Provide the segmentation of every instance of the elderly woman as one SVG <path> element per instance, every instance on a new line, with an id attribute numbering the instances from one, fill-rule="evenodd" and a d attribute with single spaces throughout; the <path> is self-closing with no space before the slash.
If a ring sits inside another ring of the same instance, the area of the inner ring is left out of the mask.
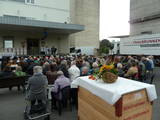
<path id="1" fill-rule="evenodd" d="M 70 87 L 70 82 L 69 78 L 65 77 L 63 72 L 62 71 L 58 71 L 57 74 L 58 76 L 54 84 L 54 87 L 51 93 L 52 97 L 52 103 L 51 101 L 52 106 L 52 110 L 55 109 L 57 109 L 56 102 L 56 100 L 58 100 L 62 99 L 62 95 L 61 97 L 59 89 L 60 90 L 61 90 L 66 87 Z"/>
<path id="2" fill-rule="evenodd" d="M 87 66 L 83 66 L 81 69 L 81 73 L 80 76 L 87 76 L 91 73 L 89 73 L 89 68 Z"/>
<path id="3" fill-rule="evenodd" d="M 94 62 L 92 65 L 92 69 L 90 71 L 91 74 L 97 73 L 99 71 L 99 67 L 97 62 Z"/>
<path id="4" fill-rule="evenodd" d="M 57 74 L 58 77 L 57 78 L 54 84 L 54 87 L 52 91 L 55 93 L 59 92 L 58 91 L 58 87 L 59 85 L 61 90 L 62 89 L 67 86 L 70 86 L 70 82 L 69 78 L 65 77 L 63 72 L 62 71 L 58 71 Z"/>
<path id="5" fill-rule="evenodd" d="M 34 74 L 33 75 L 33 76 L 29 78 L 28 83 L 28 100 L 31 101 L 31 105 L 34 105 L 37 99 L 38 102 L 45 101 L 46 101 L 47 97 L 47 89 L 48 81 L 46 76 L 44 75 L 43 75 L 42 71 L 42 67 L 40 66 L 35 66 L 33 69 Z"/>

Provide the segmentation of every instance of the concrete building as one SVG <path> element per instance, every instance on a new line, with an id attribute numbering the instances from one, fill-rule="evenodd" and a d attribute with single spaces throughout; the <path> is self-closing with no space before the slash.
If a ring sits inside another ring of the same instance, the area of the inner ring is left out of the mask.
<path id="1" fill-rule="evenodd" d="M 130 36 L 123 37 L 123 36 L 121 37 L 120 46 L 120 54 L 124 54 L 129 55 L 127 54 L 134 55 L 160 55 L 159 50 L 160 52 L 160 9 L 159 4 L 160 6 L 160 1 L 158 0 L 130 0 Z"/>
<path id="2" fill-rule="evenodd" d="M 47 54 L 51 54 L 51 48 L 56 47 L 58 53 L 70 53 L 70 48 L 81 49 L 82 53 L 88 52 L 88 54 L 94 54 L 94 49 L 99 47 L 99 0 L 57 0 L 59 1 L 51 0 L 0 0 L 0 53 L 13 53 L 22 55 L 26 54 L 30 55 Z"/>
<path id="3" fill-rule="evenodd" d="M 115 54 L 119 54 L 120 50 L 120 41 L 117 41 L 113 40 L 112 43 L 114 46 L 112 50 L 110 50 L 110 54 L 114 55 Z"/>
<path id="4" fill-rule="evenodd" d="M 160 33 L 160 9 L 159 4 L 160 6 L 160 1 L 158 0 L 130 0 L 130 35 L 134 35 L 149 34 L 155 34 Z"/>

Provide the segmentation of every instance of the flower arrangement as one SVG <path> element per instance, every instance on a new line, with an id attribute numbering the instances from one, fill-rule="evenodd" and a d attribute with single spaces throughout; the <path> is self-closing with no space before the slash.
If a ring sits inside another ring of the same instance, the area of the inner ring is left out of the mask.
<path id="1" fill-rule="evenodd" d="M 105 82 L 108 83 L 112 83 L 116 81 L 118 77 L 118 74 L 117 76 L 118 72 L 116 68 L 115 68 L 113 64 L 109 64 L 111 65 L 104 65 L 101 67 L 100 68 L 98 72 L 93 74 L 94 75 L 89 76 L 89 79 L 95 80 L 96 78 L 101 79 Z"/>
<path id="2" fill-rule="evenodd" d="M 110 72 L 117 75 L 118 73 L 117 69 L 115 68 L 113 64 L 109 64 L 111 65 L 104 65 L 100 68 L 99 73 L 101 75 L 106 72 Z"/>

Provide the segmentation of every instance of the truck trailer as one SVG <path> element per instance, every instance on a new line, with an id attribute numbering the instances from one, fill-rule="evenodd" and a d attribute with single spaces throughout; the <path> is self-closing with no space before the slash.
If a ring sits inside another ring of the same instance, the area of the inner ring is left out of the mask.
<path id="1" fill-rule="evenodd" d="M 148 34 L 150 35 L 145 35 L 133 36 L 125 37 L 120 39 L 120 54 L 123 55 L 147 55 L 160 56 L 160 34 Z"/>

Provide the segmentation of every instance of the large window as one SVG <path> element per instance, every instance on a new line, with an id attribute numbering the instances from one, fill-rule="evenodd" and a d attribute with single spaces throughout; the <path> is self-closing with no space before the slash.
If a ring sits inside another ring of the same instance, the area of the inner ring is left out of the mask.
<path id="1" fill-rule="evenodd" d="M 31 0 L 31 3 L 34 4 L 34 0 Z"/>
<path id="2" fill-rule="evenodd" d="M 4 48 L 13 48 L 14 46 L 13 45 L 14 41 L 13 37 L 3 37 L 4 43 Z"/>
<path id="3" fill-rule="evenodd" d="M 35 0 L 26 0 L 26 3 L 29 3 L 34 4 L 35 2 Z"/>

